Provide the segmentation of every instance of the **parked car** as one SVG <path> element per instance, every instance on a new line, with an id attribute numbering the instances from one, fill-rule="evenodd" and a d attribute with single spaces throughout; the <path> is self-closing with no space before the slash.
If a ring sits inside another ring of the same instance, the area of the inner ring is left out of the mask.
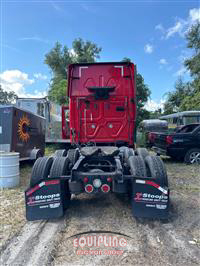
<path id="1" fill-rule="evenodd" d="M 153 142 L 154 140 L 154 136 L 153 132 L 164 132 L 168 130 L 168 122 L 164 120 L 154 119 L 151 119 L 147 120 L 143 120 L 139 125 L 137 131 L 137 146 L 142 147 L 152 147 Z"/>
<path id="2" fill-rule="evenodd" d="M 183 127 L 177 131 L 171 134 L 161 133 L 156 135 L 156 137 L 154 143 L 153 150 L 159 155 L 163 154 L 171 157 L 174 158 L 184 159 L 185 162 L 193 164 L 194 163 L 199 163 L 200 165 L 200 123 L 196 123 L 194 124 L 190 124 Z"/>

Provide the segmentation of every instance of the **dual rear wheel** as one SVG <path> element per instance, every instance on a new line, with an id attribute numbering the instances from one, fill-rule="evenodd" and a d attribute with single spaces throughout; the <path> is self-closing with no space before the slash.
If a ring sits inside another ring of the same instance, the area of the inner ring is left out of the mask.
<path id="1" fill-rule="evenodd" d="M 158 183 L 159 185 L 168 187 L 168 181 L 167 172 L 164 164 L 161 158 L 157 156 L 151 155 L 147 155 L 145 152 L 145 158 L 143 155 L 143 157 L 139 155 L 137 156 L 133 156 L 129 157 L 128 162 L 128 166 L 129 164 L 131 174 L 133 178 L 137 177 L 141 177 L 149 179 L 154 181 Z"/>
<path id="2" fill-rule="evenodd" d="M 78 159 L 79 155 L 78 151 L 74 149 L 72 150 L 73 149 L 67 151 L 65 150 L 57 150 L 54 155 L 55 156 L 47 157 L 42 157 L 37 159 L 33 166 L 32 171 L 30 182 L 30 187 L 33 187 L 41 182 L 46 179 L 51 178 L 61 179 L 61 183 L 64 193 L 64 210 L 68 207 L 71 196 L 71 194 L 69 190 L 69 185 L 68 180 L 64 179 L 62 181 L 62 176 L 64 176 L 69 175 L 70 171 L 70 170 L 75 163 Z"/>

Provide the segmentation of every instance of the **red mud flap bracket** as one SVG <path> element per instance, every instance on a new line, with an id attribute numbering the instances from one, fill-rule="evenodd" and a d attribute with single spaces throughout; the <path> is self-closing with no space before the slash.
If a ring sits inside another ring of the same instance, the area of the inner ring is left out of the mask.
<path id="1" fill-rule="evenodd" d="M 143 217 L 161 219 L 166 219 L 168 218 L 169 208 L 169 190 L 167 187 L 163 187 L 151 180 L 144 179 L 140 179 L 136 178 L 134 181 L 133 188 L 132 207 L 133 215 L 137 217 Z"/>
<path id="2" fill-rule="evenodd" d="M 62 183 L 60 179 L 52 179 L 48 178 L 31 188 L 29 188 L 25 191 L 26 213 L 26 218 L 30 221 L 44 219 L 48 219 L 57 218 L 63 216 L 64 212 L 63 203 L 62 197 L 63 199 L 62 191 L 61 186 L 62 188 Z"/>

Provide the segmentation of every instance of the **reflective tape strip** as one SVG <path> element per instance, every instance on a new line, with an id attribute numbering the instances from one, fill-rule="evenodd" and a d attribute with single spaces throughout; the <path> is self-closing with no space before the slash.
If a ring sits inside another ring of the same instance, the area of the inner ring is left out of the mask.
<path id="1" fill-rule="evenodd" d="M 26 193 L 27 196 L 31 195 L 33 193 L 37 190 L 46 185 L 46 186 L 49 185 L 59 184 L 61 182 L 58 180 L 51 180 L 49 181 L 45 181 L 44 183 L 44 181 L 34 187 L 28 191 Z"/>
<path id="2" fill-rule="evenodd" d="M 120 68 L 121 70 L 121 75 L 123 78 L 124 74 L 124 67 L 122 66 L 113 66 L 116 68 Z"/>
<path id="3" fill-rule="evenodd" d="M 51 181 L 46 181 L 45 183 L 46 187 L 48 185 L 53 185 L 61 183 L 60 182 L 60 180 L 49 180 Z"/>
<path id="4" fill-rule="evenodd" d="M 89 67 L 85 66 L 82 66 L 84 67 L 79 67 L 79 78 L 81 78 L 81 73 L 82 69 L 87 69 Z"/>
<path id="5" fill-rule="evenodd" d="M 162 192 L 162 193 L 167 194 L 168 194 L 168 191 L 163 188 L 159 185 L 152 181 L 146 180 L 148 181 L 143 180 L 140 180 L 136 179 L 135 182 L 141 184 L 145 184 L 150 185 L 156 188 Z"/>
<path id="6" fill-rule="evenodd" d="M 41 182 L 39 185 L 39 187 L 41 187 L 45 185 L 45 182 Z"/>
<path id="7" fill-rule="evenodd" d="M 39 185 L 37 185 L 31 189 L 27 192 L 26 193 L 27 196 L 31 195 L 33 193 L 40 188 Z"/>
<path id="8" fill-rule="evenodd" d="M 165 194 L 169 194 L 167 193 L 169 192 L 161 187 L 157 188 Z"/>
<path id="9" fill-rule="evenodd" d="M 143 180 L 136 180 L 136 183 L 145 184 L 145 181 Z"/>

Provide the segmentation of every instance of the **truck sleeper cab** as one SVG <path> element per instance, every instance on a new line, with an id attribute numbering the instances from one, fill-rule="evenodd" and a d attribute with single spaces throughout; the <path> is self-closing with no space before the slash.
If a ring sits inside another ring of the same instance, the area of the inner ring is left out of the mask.
<path id="1" fill-rule="evenodd" d="M 90 142 L 94 142 L 98 145 L 114 144 L 112 145 L 122 144 L 130 146 L 134 146 L 134 131 L 136 115 L 136 103 L 135 99 L 136 91 L 135 81 L 136 73 L 136 69 L 134 65 L 129 63 L 120 62 L 118 63 L 107 63 L 85 64 L 74 64 L 69 67 L 69 73 L 68 94 L 70 101 L 70 117 L 71 143 L 77 143 L 81 144 Z"/>

